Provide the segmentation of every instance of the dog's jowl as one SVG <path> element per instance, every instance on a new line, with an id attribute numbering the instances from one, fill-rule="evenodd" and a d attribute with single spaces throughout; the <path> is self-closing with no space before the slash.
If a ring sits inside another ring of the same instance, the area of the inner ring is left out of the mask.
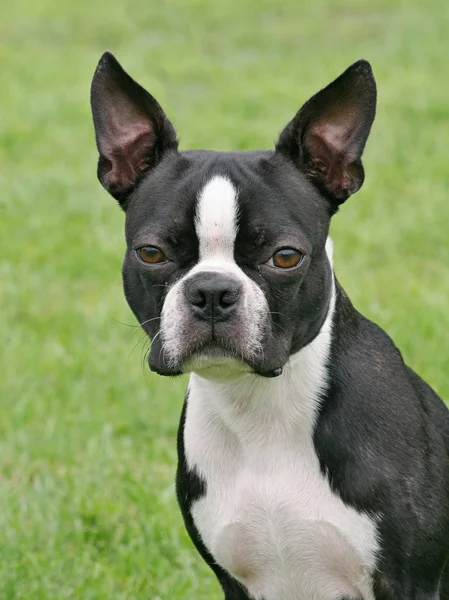
<path id="1" fill-rule="evenodd" d="M 245 152 L 179 151 L 175 130 L 156 100 L 127 75 L 111 54 L 103 55 L 93 78 L 91 101 L 99 155 L 98 176 L 103 186 L 116 198 L 126 213 L 126 253 L 122 270 L 126 299 L 151 341 L 149 368 L 164 376 L 191 373 L 178 435 L 177 495 L 186 526 L 199 553 L 215 573 L 228 600 L 413 600 L 449 599 L 449 576 L 445 568 L 449 552 L 449 413 L 434 391 L 405 365 L 399 352 L 385 332 L 357 312 L 334 276 L 328 224 L 342 203 L 362 186 L 364 174 L 361 158 L 375 115 L 376 87 L 369 63 L 360 60 L 305 104 L 281 133 L 274 150 Z"/>

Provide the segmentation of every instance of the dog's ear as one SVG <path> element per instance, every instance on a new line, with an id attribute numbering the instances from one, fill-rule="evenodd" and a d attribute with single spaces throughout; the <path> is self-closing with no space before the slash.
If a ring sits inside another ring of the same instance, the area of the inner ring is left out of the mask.
<path id="1" fill-rule="evenodd" d="M 122 208 L 126 210 L 129 196 L 147 172 L 157 165 L 164 153 L 171 150 L 176 151 L 178 146 L 174 128 L 155 99 L 126 73 L 112 54 L 106 52 L 101 58 L 93 78 L 91 89 L 91 104 L 98 150 L 100 155 L 97 174 L 101 183 L 110 194 L 118 200 Z"/>
<path id="2" fill-rule="evenodd" d="M 360 188 L 364 180 L 364 170 L 360 160 L 375 116 L 376 106 L 376 86 L 374 77 L 369 63 L 364 60 L 360 60 L 351 66 L 340 76 L 308 101 L 285 128 L 281 134 L 276 146 L 277 151 L 289 156 L 315 185 L 330 199 L 332 212 L 336 211 L 339 205 Z"/>

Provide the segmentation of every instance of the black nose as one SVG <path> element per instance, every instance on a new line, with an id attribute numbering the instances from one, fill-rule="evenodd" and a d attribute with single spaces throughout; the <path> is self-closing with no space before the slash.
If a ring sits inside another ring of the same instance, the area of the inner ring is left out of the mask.
<path id="1" fill-rule="evenodd" d="M 241 283 L 234 278 L 217 273 L 207 272 L 205 273 L 199 273 L 186 281 L 185 288 L 185 294 L 196 316 L 200 318 L 217 322 L 226 320 L 230 317 L 235 308 L 241 293 Z"/>

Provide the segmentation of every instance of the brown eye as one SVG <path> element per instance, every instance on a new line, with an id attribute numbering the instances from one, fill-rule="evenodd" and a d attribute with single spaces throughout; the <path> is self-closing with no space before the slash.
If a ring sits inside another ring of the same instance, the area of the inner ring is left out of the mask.
<path id="1" fill-rule="evenodd" d="M 302 253 L 294 249 L 288 248 L 284 248 L 275 253 L 270 259 L 267 264 L 274 267 L 284 269 L 291 269 L 299 265 L 304 257 Z"/>
<path id="2" fill-rule="evenodd" d="M 145 246 L 140 248 L 136 250 L 138 257 L 141 261 L 147 264 L 156 264 L 165 262 L 168 260 L 164 253 L 158 248 L 149 246 Z"/>

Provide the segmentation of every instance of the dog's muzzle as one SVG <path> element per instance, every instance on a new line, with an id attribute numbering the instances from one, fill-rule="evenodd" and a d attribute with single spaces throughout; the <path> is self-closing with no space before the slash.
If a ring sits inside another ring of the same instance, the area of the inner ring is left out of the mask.
<path id="1" fill-rule="evenodd" d="M 233 363 L 238 366 L 261 373 L 266 370 L 271 377 L 280 373 L 275 369 L 282 363 L 275 357 L 267 363 L 267 342 L 270 338 L 271 319 L 266 298 L 260 287 L 253 281 L 235 264 L 210 262 L 197 265 L 187 275 L 172 286 L 165 299 L 161 316 L 160 332 L 151 348 L 149 359 L 151 369 L 165 375 L 172 375 L 204 367 L 211 363 L 216 365 Z"/>

